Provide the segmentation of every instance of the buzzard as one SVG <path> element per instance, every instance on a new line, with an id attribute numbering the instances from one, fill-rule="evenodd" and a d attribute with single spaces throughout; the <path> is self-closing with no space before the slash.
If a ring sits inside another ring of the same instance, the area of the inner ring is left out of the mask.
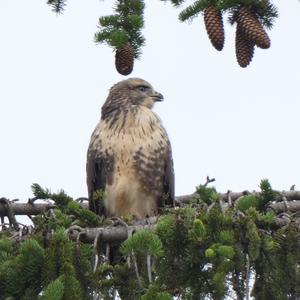
<path id="1" fill-rule="evenodd" d="M 172 155 L 170 141 L 159 117 L 152 111 L 153 103 L 163 101 L 163 95 L 155 91 L 149 83 L 142 79 L 132 78 L 117 83 L 112 88 L 102 108 L 101 119 L 92 134 L 87 154 L 87 183 L 90 209 L 98 214 L 104 214 L 108 216 L 124 216 L 133 215 L 138 219 L 157 214 L 158 206 L 169 205 L 174 205 L 174 176 Z M 97 200 L 94 193 L 99 190 L 104 191 L 103 202 Z"/>

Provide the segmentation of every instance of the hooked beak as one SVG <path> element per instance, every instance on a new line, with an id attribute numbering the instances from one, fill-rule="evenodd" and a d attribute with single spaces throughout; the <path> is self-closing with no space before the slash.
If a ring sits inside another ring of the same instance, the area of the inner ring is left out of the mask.
<path id="1" fill-rule="evenodd" d="M 164 98 L 162 94 L 157 92 L 156 92 L 150 97 L 154 98 L 155 101 L 159 102 L 163 101 Z"/>

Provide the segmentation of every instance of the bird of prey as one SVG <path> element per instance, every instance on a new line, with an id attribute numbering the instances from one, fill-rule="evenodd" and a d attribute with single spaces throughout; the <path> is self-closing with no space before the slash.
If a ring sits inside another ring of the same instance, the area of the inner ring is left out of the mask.
<path id="1" fill-rule="evenodd" d="M 150 84 L 143 79 L 131 78 L 117 83 L 112 88 L 102 108 L 101 119 L 92 134 L 87 154 L 87 181 L 89 201 L 89 208 L 98 214 L 118 217 L 132 215 L 139 219 L 155 215 L 159 206 L 169 205 L 174 206 L 174 176 L 172 155 L 170 142 L 167 134 L 159 118 L 152 110 L 154 103 L 164 100 L 162 94 L 156 92 Z M 99 190 L 104 192 L 102 204 L 94 198 L 94 193 Z"/>

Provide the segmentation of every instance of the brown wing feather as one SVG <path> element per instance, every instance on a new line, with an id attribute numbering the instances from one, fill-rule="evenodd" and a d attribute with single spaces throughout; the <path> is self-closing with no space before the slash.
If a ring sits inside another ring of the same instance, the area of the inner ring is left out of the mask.
<path id="1" fill-rule="evenodd" d="M 165 204 L 173 206 L 175 206 L 175 197 L 174 180 L 175 182 L 172 154 L 171 147 L 169 143 L 169 146 L 167 156 L 165 160 L 165 166 L 163 178 L 163 192 L 165 196 L 166 194 L 166 202 Z"/>
<path id="2" fill-rule="evenodd" d="M 101 148 L 98 146 L 97 150 L 93 149 L 92 145 L 89 146 L 87 157 L 86 171 L 87 173 L 87 181 L 89 204 L 89 209 L 100 215 L 105 214 L 105 210 L 103 201 L 99 201 L 93 197 L 95 192 L 100 190 L 105 191 L 106 184 L 111 184 L 114 165 L 114 160 L 113 156 L 106 151 L 101 151 Z"/>
<path id="3" fill-rule="evenodd" d="M 86 169 L 87 175 L 88 199 L 89 197 L 89 209 L 98 214 L 103 214 L 103 205 L 100 205 L 99 201 L 96 201 L 94 197 L 93 198 L 94 193 L 98 190 L 104 190 L 106 183 L 106 176 L 104 170 L 103 159 L 99 158 L 96 158 L 96 152 L 93 150 L 88 150 Z"/>
<path id="4" fill-rule="evenodd" d="M 158 206 L 164 206 L 165 204 L 173 206 L 174 204 L 174 178 L 173 163 L 171 149 L 169 141 L 164 147 L 162 142 L 158 144 L 157 148 L 147 149 L 140 148 L 139 150 L 135 152 L 134 158 L 135 166 L 139 179 L 144 183 L 144 188 L 157 197 Z M 168 136 L 164 136 L 165 138 Z"/>

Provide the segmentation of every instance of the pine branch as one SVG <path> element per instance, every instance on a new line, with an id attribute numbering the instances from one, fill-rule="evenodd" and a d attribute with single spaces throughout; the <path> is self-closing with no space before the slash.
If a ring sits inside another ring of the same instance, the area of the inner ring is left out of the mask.
<path id="1" fill-rule="evenodd" d="M 92 228 L 80 228 L 77 226 L 72 227 L 68 230 L 70 239 L 74 240 L 74 241 L 78 240 L 85 243 L 94 243 L 97 236 L 101 235 L 101 243 L 120 243 L 124 241 L 128 238 L 128 230 L 124 226 L 120 225 L 112 227 L 111 226 Z M 156 226 L 159 217 L 152 217 L 150 224 L 141 224 L 128 226 L 129 230 L 136 232 L 144 230 L 154 229 Z M 279 228 L 283 227 L 289 224 L 292 221 L 288 218 L 276 217 L 273 223 L 274 227 Z M 300 208 L 300 200 L 299 202 L 299 210 Z"/>
<path id="2" fill-rule="evenodd" d="M 158 215 L 153 217 L 142 220 L 135 221 L 132 225 L 128 225 L 120 224 L 116 226 L 106 225 L 99 227 L 91 227 L 83 228 L 77 225 L 72 225 L 67 231 L 69 238 L 76 242 L 93 243 L 96 249 L 99 245 L 98 240 L 101 239 L 101 243 L 120 243 L 128 239 L 130 232 L 138 232 L 156 228 L 156 225 L 159 219 Z M 280 228 L 289 225 L 292 220 L 298 220 L 296 214 L 290 215 L 283 213 L 281 213 L 273 219 L 272 226 L 275 228 Z M 283 209 L 287 209 L 291 212 L 292 211 L 300 212 L 300 200 L 295 201 L 289 201 L 288 203 L 284 208 L 282 202 L 270 204 L 270 208 L 275 211 L 282 211 Z M 32 231 L 23 234 L 18 229 L 12 232 L 10 239 L 16 241 L 23 241 L 31 237 Z M 290 191 L 284 193 L 286 199 L 289 197 L 300 197 L 300 191 Z M 24 204 L 32 208 L 36 206 L 43 208 L 44 212 L 46 208 L 50 204 Z M 151 272 L 151 264 L 147 260 L 148 273 Z M 13 203 L 15 211 L 21 205 L 25 205 Z M 98 253 L 96 253 L 95 267 L 98 264 L 97 259 Z M 245 214 L 240 213 L 241 218 L 245 218 Z M 86 203 L 83 203 L 82 206 L 87 208 Z M 151 281 L 151 276 L 149 276 L 149 281 Z M 2 207 L 0 204 L 0 212 Z M 240 194 L 239 192 L 234 194 Z"/>
<path id="3" fill-rule="evenodd" d="M 48 0 L 47 3 L 48 5 L 52 6 L 52 10 L 58 14 L 62 13 L 64 9 L 64 8 L 66 5 L 66 0 Z"/>
<path id="4" fill-rule="evenodd" d="M 187 20 L 190 20 L 194 18 L 209 5 L 209 1 L 207 0 L 198 0 L 180 12 L 179 16 L 179 20 L 183 22 Z"/>
<path id="5" fill-rule="evenodd" d="M 183 2 L 184 4 L 185 0 L 160 0 L 164 2 L 170 1 L 172 5 L 176 6 L 174 7 L 180 6 Z"/>
<path id="6" fill-rule="evenodd" d="M 137 58 L 141 55 L 141 48 L 145 43 L 145 39 L 142 34 L 141 31 L 144 25 L 144 19 L 143 15 L 145 6 L 144 1 L 140 0 L 118 0 L 114 9 L 115 15 L 103 16 L 99 19 L 99 31 L 95 35 L 95 41 L 98 43 L 106 43 L 110 46 L 116 50 L 124 45 L 129 42 L 133 48 L 134 52 L 134 57 Z"/>

